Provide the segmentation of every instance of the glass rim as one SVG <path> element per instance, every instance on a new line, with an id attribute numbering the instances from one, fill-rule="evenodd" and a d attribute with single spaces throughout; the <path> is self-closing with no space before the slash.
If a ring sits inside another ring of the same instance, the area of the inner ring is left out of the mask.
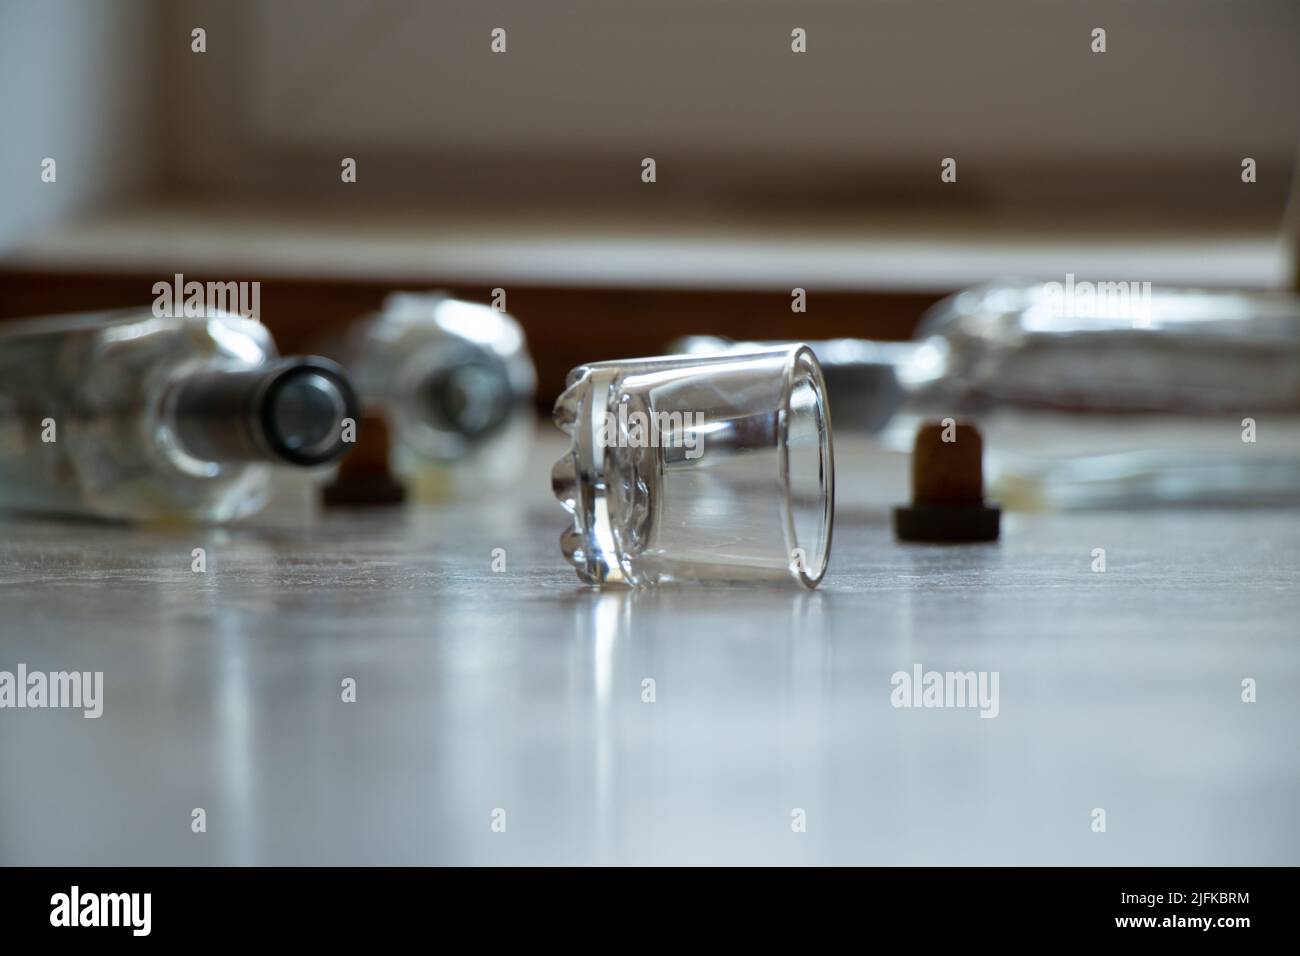
<path id="1" fill-rule="evenodd" d="M 834 462 L 832 424 L 824 375 L 815 353 L 807 343 L 797 343 L 788 347 L 789 356 L 786 364 L 779 421 L 780 457 L 783 498 L 783 520 L 793 577 L 808 590 L 815 589 L 823 578 L 829 565 L 832 544 L 834 508 Z M 808 553 L 799 540 L 794 517 L 793 492 L 791 480 L 789 431 L 794 390 L 804 362 L 809 374 L 819 413 L 825 425 L 819 436 L 818 455 L 823 468 L 825 489 L 822 499 L 817 539 L 821 540 L 824 531 L 824 543 L 818 551 L 816 568 L 808 568 L 792 559 L 797 547 Z"/>

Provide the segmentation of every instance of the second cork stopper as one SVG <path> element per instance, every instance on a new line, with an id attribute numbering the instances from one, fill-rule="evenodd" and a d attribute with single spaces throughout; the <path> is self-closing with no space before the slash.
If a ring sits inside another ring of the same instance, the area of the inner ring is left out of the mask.
<path id="1" fill-rule="evenodd" d="M 922 424 L 917 433 L 911 463 L 912 504 L 894 508 L 894 530 L 899 540 L 948 543 L 993 541 L 999 537 L 1000 509 L 984 501 L 982 436 L 974 425 L 946 419 Z"/>

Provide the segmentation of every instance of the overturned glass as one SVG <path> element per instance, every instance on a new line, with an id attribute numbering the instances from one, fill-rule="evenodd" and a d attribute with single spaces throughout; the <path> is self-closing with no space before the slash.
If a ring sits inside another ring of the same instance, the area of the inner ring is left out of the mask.
<path id="1" fill-rule="evenodd" d="M 201 317 L 157 316 L 146 310 L 25 319 L 0 326 L 0 508 L 134 520 L 229 521 L 259 512 L 270 497 L 274 464 L 310 468 L 335 462 L 349 447 L 347 428 L 354 427 L 358 408 L 350 383 L 338 365 L 317 357 L 278 358 L 270 333 L 257 321 L 223 313 Z"/>
<path id="2" fill-rule="evenodd" d="M 561 538 L 561 548 L 581 579 L 591 584 L 643 586 L 677 583 L 791 581 L 812 589 L 823 579 L 830 553 L 834 502 L 834 469 L 831 426 L 822 371 L 811 349 L 801 344 L 700 358 L 666 357 L 592 363 L 573 370 L 554 410 L 554 421 L 571 439 L 570 449 L 552 472 L 553 491 L 573 520 Z"/>

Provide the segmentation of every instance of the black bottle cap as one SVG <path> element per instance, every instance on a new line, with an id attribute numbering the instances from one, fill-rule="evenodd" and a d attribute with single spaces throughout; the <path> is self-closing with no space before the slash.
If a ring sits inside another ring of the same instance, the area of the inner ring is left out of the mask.
<path id="1" fill-rule="evenodd" d="M 507 369 L 503 363 L 480 356 L 475 356 L 463 361 L 450 362 L 434 371 L 425 381 L 421 390 L 424 405 L 436 427 L 455 433 L 470 441 L 482 439 L 496 432 L 509 419 L 514 399 Z"/>
<path id="2" fill-rule="evenodd" d="M 260 422 L 267 445 L 278 457 L 289 463 L 301 466 L 313 466 L 337 460 L 349 448 L 344 439 L 344 419 L 351 419 L 355 426 L 359 416 L 359 404 L 345 373 L 334 363 L 322 358 L 287 359 L 289 363 L 267 382 L 259 403 Z"/>

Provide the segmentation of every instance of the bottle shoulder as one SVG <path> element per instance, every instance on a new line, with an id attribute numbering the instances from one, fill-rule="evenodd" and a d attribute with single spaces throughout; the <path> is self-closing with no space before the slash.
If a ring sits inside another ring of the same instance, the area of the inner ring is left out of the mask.
<path id="1" fill-rule="evenodd" d="M 126 309 L 104 312 L 90 312 L 73 315 L 20 319 L 0 325 L 0 355 L 59 355 L 62 363 L 99 360 L 107 353 L 114 355 L 131 354 L 139 358 L 170 354 L 182 354 L 229 359 L 256 365 L 277 354 L 269 332 L 260 322 L 225 313 L 196 317 L 157 315 L 146 309 Z"/>

